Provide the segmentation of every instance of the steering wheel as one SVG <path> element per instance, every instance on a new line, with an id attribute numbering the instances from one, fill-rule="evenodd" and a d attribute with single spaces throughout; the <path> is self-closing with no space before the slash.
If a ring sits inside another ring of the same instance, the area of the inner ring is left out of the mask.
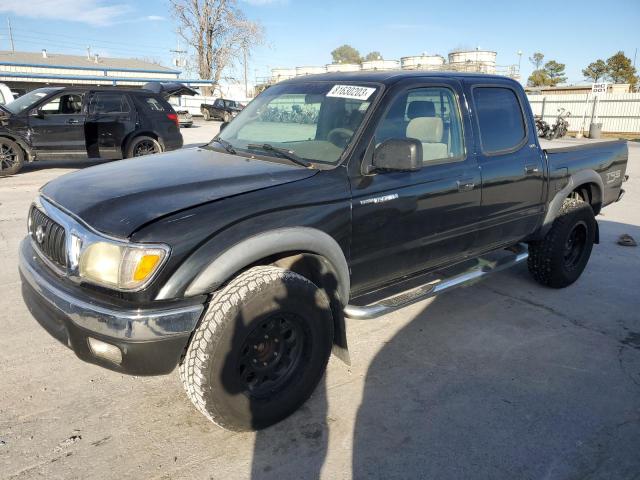
<path id="1" fill-rule="evenodd" d="M 352 130 L 345 128 L 334 128 L 328 133 L 327 138 L 328 141 L 337 146 L 343 148 L 347 145 L 354 132 Z"/>

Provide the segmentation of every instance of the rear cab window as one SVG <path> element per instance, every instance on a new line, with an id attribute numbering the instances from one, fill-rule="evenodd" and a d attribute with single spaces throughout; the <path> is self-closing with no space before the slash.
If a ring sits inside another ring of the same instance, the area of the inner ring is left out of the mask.
<path id="1" fill-rule="evenodd" d="M 493 86 L 478 86 L 473 88 L 473 95 L 483 153 L 488 154 L 497 154 L 516 150 L 522 146 L 526 140 L 526 126 L 521 104 L 515 91 L 509 87 Z"/>

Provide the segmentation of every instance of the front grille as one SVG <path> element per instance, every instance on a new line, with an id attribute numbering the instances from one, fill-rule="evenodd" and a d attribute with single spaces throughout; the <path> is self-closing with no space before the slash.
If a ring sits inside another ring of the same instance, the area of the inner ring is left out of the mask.
<path id="1" fill-rule="evenodd" d="M 33 205 L 30 212 L 30 235 L 39 251 L 48 259 L 56 265 L 64 269 L 67 263 L 66 252 L 66 233 L 63 227 L 54 221 Z"/>

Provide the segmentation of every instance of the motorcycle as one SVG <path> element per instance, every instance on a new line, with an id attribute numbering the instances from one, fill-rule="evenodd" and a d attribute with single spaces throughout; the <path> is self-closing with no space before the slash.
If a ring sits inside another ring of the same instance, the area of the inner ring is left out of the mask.
<path id="1" fill-rule="evenodd" d="M 563 108 L 559 108 L 556 122 L 550 129 L 547 133 L 545 138 L 549 140 L 561 138 L 567 134 L 568 130 L 569 123 L 567 119 L 572 114 Z"/>
<path id="2" fill-rule="evenodd" d="M 534 115 L 536 127 L 537 135 L 540 138 L 546 138 L 546 137 L 549 132 L 551 128 L 547 122 L 543 120 L 541 116 L 539 115 Z"/>

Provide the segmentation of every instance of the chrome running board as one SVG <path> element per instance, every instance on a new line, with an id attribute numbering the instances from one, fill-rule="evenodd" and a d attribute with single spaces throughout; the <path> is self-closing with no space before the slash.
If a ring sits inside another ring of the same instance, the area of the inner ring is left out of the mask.
<path id="1" fill-rule="evenodd" d="M 371 304 L 361 306 L 350 304 L 344 308 L 345 317 L 360 320 L 373 319 L 437 295 L 453 288 L 477 281 L 488 275 L 511 267 L 526 260 L 528 256 L 528 247 L 522 243 L 507 249 L 510 254 L 496 260 L 490 260 L 483 257 L 478 257 L 474 266 L 448 277 L 433 280 L 429 282 Z"/>

